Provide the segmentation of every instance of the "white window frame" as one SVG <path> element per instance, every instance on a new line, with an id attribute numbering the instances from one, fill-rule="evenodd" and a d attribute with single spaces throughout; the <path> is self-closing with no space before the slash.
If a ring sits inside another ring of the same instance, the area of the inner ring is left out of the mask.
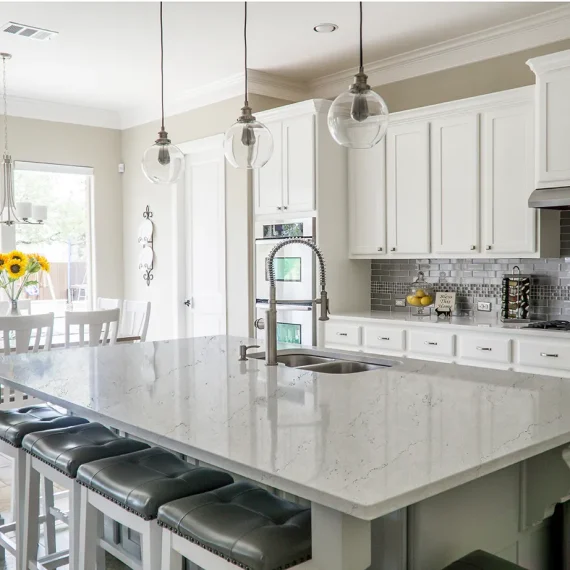
<path id="1" fill-rule="evenodd" d="M 89 176 L 87 207 L 86 215 L 88 232 L 87 247 L 87 278 L 89 306 L 93 309 L 96 291 L 95 282 L 95 244 L 93 212 L 94 188 L 94 171 L 92 167 L 63 165 L 56 164 L 24 161 L 14 161 L 14 170 L 74 174 Z M 15 249 L 16 245 L 15 226 L 9 226 L 5 224 L 0 224 L 0 250 L 9 251 Z M 48 207 L 48 219 L 45 224 L 49 224 L 49 204 Z"/>

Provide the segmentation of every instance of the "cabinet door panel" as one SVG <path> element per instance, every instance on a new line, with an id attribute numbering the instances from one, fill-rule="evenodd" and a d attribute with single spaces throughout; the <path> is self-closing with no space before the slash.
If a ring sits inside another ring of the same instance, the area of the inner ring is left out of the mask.
<path id="1" fill-rule="evenodd" d="M 351 149 L 348 154 L 349 192 L 349 226 L 350 254 L 357 255 L 383 255 L 386 251 L 386 211 L 385 207 L 386 199 L 385 170 L 385 140 L 381 142 L 371 149 Z"/>
<path id="2" fill-rule="evenodd" d="M 471 114 L 433 121 L 431 125 L 432 179 L 432 222 L 433 252 L 444 254 L 471 253 L 479 250 L 480 199 L 479 192 L 479 118 L 477 114 Z"/>
<path id="3" fill-rule="evenodd" d="M 421 254 L 430 252 L 430 188 L 429 165 L 429 123 L 421 123 L 395 126 L 388 129 L 386 154 L 387 158 L 387 208 L 388 248 L 390 254 Z"/>
<path id="4" fill-rule="evenodd" d="M 256 169 L 254 173 L 255 205 L 255 214 L 267 214 L 280 212 L 283 204 L 283 176 L 282 137 L 282 123 L 279 121 L 265 124 L 273 136 L 273 153 L 269 161 L 260 169 Z"/>
<path id="5" fill-rule="evenodd" d="M 534 253 L 536 249 L 536 210 L 528 207 L 528 197 L 534 189 L 534 155 L 533 110 L 532 104 L 525 104 L 495 111 L 486 112 L 483 117 L 483 129 L 482 146 L 483 156 L 482 201 L 483 209 L 484 247 L 494 252 L 515 253 Z"/>
<path id="6" fill-rule="evenodd" d="M 283 158 L 283 208 L 289 211 L 299 212 L 310 211 L 315 208 L 314 198 L 315 192 L 315 154 L 314 115 L 309 115 L 286 120 L 283 123 L 283 143 L 284 147 Z"/>
<path id="7" fill-rule="evenodd" d="M 538 165 L 537 182 L 547 186 L 554 182 L 570 184 L 570 154 L 568 150 L 570 146 L 570 70 L 566 69 L 548 72 L 537 79 L 538 95 L 539 130 L 538 137 Z"/>

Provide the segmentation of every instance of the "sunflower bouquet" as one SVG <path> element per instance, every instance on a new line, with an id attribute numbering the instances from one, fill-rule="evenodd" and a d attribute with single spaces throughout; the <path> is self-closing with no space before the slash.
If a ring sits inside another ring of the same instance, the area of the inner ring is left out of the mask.
<path id="1" fill-rule="evenodd" d="M 38 275 L 40 271 L 50 272 L 50 264 L 44 256 L 37 254 L 26 254 L 20 251 L 15 250 L 5 254 L 0 252 L 0 287 L 4 289 L 11 302 L 11 306 L 9 314 L 18 314 L 17 306 L 17 302 L 22 292 L 27 286 L 38 285 Z"/>

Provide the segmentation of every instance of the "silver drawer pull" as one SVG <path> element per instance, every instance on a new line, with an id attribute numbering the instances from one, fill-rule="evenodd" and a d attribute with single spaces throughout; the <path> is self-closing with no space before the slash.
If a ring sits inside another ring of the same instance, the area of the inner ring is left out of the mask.
<path id="1" fill-rule="evenodd" d="M 429 341 L 425 341 L 425 343 L 423 344 L 428 345 L 437 346 L 438 344 L 437 342 Z"/>
<path id="2" fill-rule="evenodd" d="M 487 347 L 483 347 L 477 346 L 476 349 L 480 351 L 492 351 L 492 348 Z"/>
<path id="3" fill-rule="evenodd" d="M 546 353 L 541 353 L 542 358 L 543 357 L 556 358 L 560 355 L 556 354 Z"/>
<path id="4" fill-rule="evenodd" d="M 344 336 L 344 337 L 348 336 L 347 333 L 343 333 L 337 332 L 336 334 L 339 336 Z"/>
<path id="5" fill-rule="evenodd" d="M 390 339 L 390 337 L 378 337 L 378 341 L 379 340 L 389 341 Z"/>

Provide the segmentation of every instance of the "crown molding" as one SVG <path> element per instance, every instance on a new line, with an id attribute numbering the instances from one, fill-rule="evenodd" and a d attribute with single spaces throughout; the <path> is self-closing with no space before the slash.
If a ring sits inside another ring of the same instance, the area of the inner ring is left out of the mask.
<path id="1" fill-rule="evenodd" d="M 526 62 L 527 64 L 536 75 L 551 71 L 555 71 L 559 69 L 570 65 L 570 50 L 559 52 L 533 58 Z"/>
<path id="2" fill-rule="evenodd" d="M 114 129 L 119 129 L 121 124 L 119 113 L 107 110 L 26 98 L 13 96 L 8 96 L 8 111 L 10 116 L 82 125 Z"/>
<path id="3" fill-rule="evenodd" d="M 403 80 L 505 55 L 570 38 L 570 6 L 567 5 L 536 15 L 443 42 L 371 63 L 365 66 L 370 85 L 377 86 Z M 335 97 L 352 83 L 356 68 L 315 79 L 309 84 L 311 97 Z"/>
<path id="4" fill-rule="evenodd" d="M 235 97 L 244 95 L 244 72 L 206 84 L 187 92 L 184 96 L 165 105 L 166 111 L 166 116 L 172 116 Z M 292 101 L 299 101 L 308 98 L 308 90 L 302 84 L 267 73 L 248 69 L 248 93 Z M 121 113 L 121 128 L 126 129 L 159 119 L 156 106 L 135 108 Z"/>

